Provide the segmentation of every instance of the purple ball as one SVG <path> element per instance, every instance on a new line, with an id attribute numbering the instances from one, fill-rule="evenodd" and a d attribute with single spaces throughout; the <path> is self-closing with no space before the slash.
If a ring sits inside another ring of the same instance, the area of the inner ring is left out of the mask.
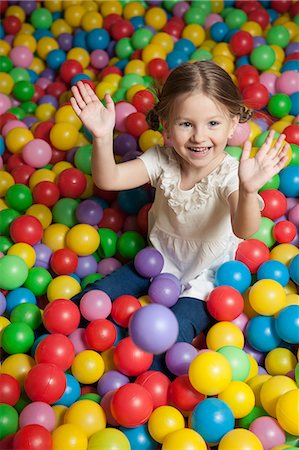
<path id="1" fill-rule="evenodd" d="M 109 258 L 105 258 L 103 259 L 98 263 L 97 270 L 98 273 L 105 276 L 113 272 L 122 266 L 122 264 L 115 258 L 111 257 Z"/>
<path id="2" fill-rule="evenodd" d="M 155 277 L 155 281 L 157 279 L 161 279 L 161 278 L 165 279 L 170 279 L 175 282 L 179 289 L 181 290 L 181 285 L 180 281 L 176 276 L 171 273 L 165 272 L 159 274 Z"/>
<path id="3" fill-rule="evenodd" d="M 243 350 L 248 354 L 253 357 L 258 364 L 263 364 L 265 358 L 265 354 L 262 352 L 260 352 L 252 347 L 250 345 L 247 341 L 244 346 Z"/>
<path id="4" fill-rule="evenodd" d="M 52 255 L 52 251 L 47 245 L 40 243 L 33 246 L 34 250 L 36 254 L 36 260 L 34 266 L 37 267 L 41 267 L 47 269 L 49 268 L 50 263 L 50 259 Z"/>
<path id="5" fill-rule="evenodd" d="M 266 44 L 266 40 L 261 36 L 257 36 L 255 37 L 254 38 L 254 48 L 258 47 L 262 45 L 265 45 Z"/>
<path id="6" fill-rule="evenodd" d="M 88 199 L 80 203 L 76 209 L 76 216 L 78 220 L 79 223 L 82 223 L 92 225 L 97 225 L 101 220 L 103 216 L 103 209 L 101 205 L 95 201 L 93 200 Z"/>
<path id="7" fill-rule="evenodd" d="M 78 259 L 78 264 L 75 273 L 77 275 L 82 279 L 88 275 L 93 274 L 97 272 L 97 262 L 93 255 L 90 255 L 86 256 L 79 256 Z"/>
<path id="8" fill-rule="evenodd" d="M 299 52 L 299 42 L 292 42 L 286 47 L 285 52 L 286 56 L 287 56 L 295 52 Z"/>
<path id="9" fill-rule="evenodd" d="M 131 135 L 126 133 L 125 133 L 118 135 L 114 140 L 114 152 L 119 155 L 123 156 L 128 152 L 133 152 L 137 150 L 137 142 L 135 138 Z"/>
<path id="10" fill-rule="evenodd" d="M 157 250 L 151 247 L 147 247 L 138 252 L 134 260 L 134 265 L 137 272 L 142 276 L 148 278 L 154 277 L 158 275 L 161 271 L 164 265 L 164 259 L 161 253 Z"/>
<path id="11" fill-rule="evenodd" d="M 5 312 L 6 308 L 6 298 L 2 292 L 0 292 L 0 317 Z"/>
<path id="12" fill-rule="evenodd" d="M 260 128 L 262 132 L 266 131 L 269 127 L 269 125 L 262 119 L 254 119 L 254 121 Z"/>
<path id="13" fill-rule="evenodd" d="M 56 72 L 52 69 L 51 68 L 47 68 L 43 70 L 40 75 L 41 77 L 49 79 L 50 81 L 54 81 L 56 76 Z"/>
<path id="14" fill-rule="evenodd" d="M 149 286 L 148 294 L 152 302 L 152 303 L 156 303 L 168 307 L 170 307 L 177 303 L 180 294 L 180 290 L 178 286 L 174 281 L 169 278 L 155 278 L 151 283 L 150 288 Z"/>
<path id="15" fill-rule="evenodd" d="M 30 128 L 39 120 L 34 116 L 27 116 L 23 118 L 22 121 L 26 124 L 28 128 Z"/>
<path id="16" fill-rule="evenodd" d="M 57 41 L 59 45 L 60 49 L 65 50 L 63 51 L 68 51 L 72 48 L 73 38 L 72 34 L 68 33 L 62 33 L 57 37 Z"/>
<path id="17" fill-rule="evenodd" d="M 90 348 L 87 343 L 85 336 L 85 328 L 77 328 L 75 331 L 68 335 L 68 337 L 74 346 L 75 353 L 76 355 L 82 351 L 84 351 L 90 349 Z"/>
<path id="18" fill-rule="evenodd" d="M 19 6 L 23 9 L 26 14 L 26 15 L 30 15 L 37 7 L 37 2 L 34 0 L 22 0 L 24 1 L 20 2 Z"/>
<path id="19" fill-rule="evenodd" d="M 38 100 L 38 104 L 50 104 L 56 109 L 57 109 L 59 105 L 58 101 L 54 96 L 50 95 L 44 95 L 44 96 L 39 99 L 41 100 Z"/>
<path id="20" fill-rule="evenodd" d="M 97 390 L 100 396 L 104 395 L 109 391 L 117 389 L 124 385 L 129 383 L 130 381 L 128 377 L 120 372 L 116 370 L 111 370 L 104 373 L 104 374 L 100 379 L 98 382 L 97 386 Z"/>
<path id="21" fill-rule="evenodd" d="M 160 354 L 165 352 L 174 345 L 177 339 L 179 331 L 179 327 L 177 319 L 172 311 L 168 308 L 162 305 L 156 304 L 149 304 L 136 311 L 131 317 L 129 325 L 129 333 L 134 343 L 142 350 L 154 354 Z"/>
<path id="22" fill-rule="evenodd" d="M 166 364 L 168 368 L 174 375 L 178 376 L 183 375 L 188 373 L 189 366 L 192 361 L 197 355 L 197 351 L 195 347 L 189 343 L 185 342 L 177 342 L 166 352 L 165 359 Z"/>

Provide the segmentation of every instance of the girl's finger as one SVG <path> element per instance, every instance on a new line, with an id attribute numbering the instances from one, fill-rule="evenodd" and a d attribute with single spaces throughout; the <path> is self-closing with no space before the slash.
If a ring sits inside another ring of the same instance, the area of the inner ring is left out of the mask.
<path id="1" fill-rule="evenodd" d="M 85 102 L 85 103 L 89 103 L 93 101 L 92 100 L 90 94 L 90 93 L 86 87 L 87 85 L 90 89 L 90 86 L 86 84 L 81 81 L 80 80 L 77 84 L 78 88 L 80 91 L 82 97 Z"/>
<path id="2" fill-rule="evenodd" d="M 75 86 L 70 90 L 72 90 L 73 98 L 74 98 L 76 102 L 79 107 L 79 108 L 83 109 L 86 104 L 83 99 L 77 87 Z"/>
<path id="3" fill-rule="evenodd" d="M 74 97 L 71 97 L 70 100 L 71 105 L 73 108 L 75 112 L 79 117 L 81 113 L 81 109 L 78 105 Z"/>
<path id="4" fill-rule="evenodd" d="M 271 130 L 268 135 L 264 143 L 260 148 L 258 151 L 258 153 L 259 157 L 263 157 L 268 153 L 269 149 L 270 148 L 275 134 L 275 130 Z"/>
<path id="5" fill-rule="evenodd" d="M 113 111 L 115 110 L 115 106 L 113 101 L 110 95 L 110 94 L 106 93 L 108 94 L 105 94 L 105 98 L 106 106 L 109 111 Z"/>
<path id="6" fill-rule="evenodd" d="M 243 161 L 249 159 L 252 146 L 250 141 L 246 141 L 243 147 L 242 153 L 241 155 L 241 159 L 239 160 Z"/>

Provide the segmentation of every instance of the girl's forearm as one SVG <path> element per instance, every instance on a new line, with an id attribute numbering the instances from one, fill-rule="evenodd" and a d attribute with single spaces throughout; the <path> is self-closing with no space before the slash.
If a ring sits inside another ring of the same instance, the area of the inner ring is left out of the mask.
<path id="1" fill-rule="evenodd" d="M 91 164 L 92 170 L 92 174 L 94 182 L 99 188 L 106 190 L 113 190 L 112 183 L 115 178 L 117 169 L 114 157 L 113 150 L 113 138 L 112 133 L 102 138 L 98 138 L 94 137 L 93 142 Z"/>
<path id="2" fill-rule="evenodd" d="M 251 236 L 258 231 L 261 221 L 261 217 L 258 200 L 257 193 L 250 193 L 244 192 L 240 187 L 239 193 L 239 197 L 238 201 L 237 208 L 233 217 L 232 222 L 232 227 L 235 235 L 242 239 L 247 239 Z"/>

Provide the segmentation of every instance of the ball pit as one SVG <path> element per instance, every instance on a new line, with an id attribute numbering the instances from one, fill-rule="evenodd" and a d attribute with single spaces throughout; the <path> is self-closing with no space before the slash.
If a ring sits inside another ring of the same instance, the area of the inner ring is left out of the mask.
<path id="1" fill-rule="evenodd" d="M 149 0 L 142 2 L 128 0 L 89 2 L 3 0 L 0 7 L 3 17 L 0 35 L 0 326 L 4 352 L 0 382 L 1 423 L 0 446 L 8 450 L 68 450 L 138 450 L 203 450 L 218 443 L 219 450 L 250 450 L 296 448 L 298 436 L 298 272 L 299 120 L 298 97 L 299 7 L 297 1 L 208 1 L 202 2 Z M 252 141 L 254 154 L 271 129 L 284 134 L 291 147 L 286 167 L 259 191 L 264 203 L 262 223 L 258 232 L 240 244 L 233 261 L 226 262 L 216 270 L 215 287 L 209 294 L 207 307 L 216 324 L 190 344 L 177 342 L 177 324 L 168 308 L 177 303 L 181 282 L 171 274 L 163 274 L 163 257 L 145 244 L 153 192 L 145 187 L 118 193 L 107 193 L 93 186 L 91 175 L 91 137 L 69 104 L 71 86 L 82 80 L 94 90 L 101 100 L 108 91 L 116 103 L 116 128 L 114 138 L 114 151 L 117 161 L 130 160 L 153 145 L 169 143 L 161 126 L 158 131 L 149 129 L 144 117 L 156 102 L 151 87 L 153 80 L 163 81 L 171 70 L 183 62 L 210 58 L 225 69 L 239 86 L 247 106 L 257 109 L 250 122 L 238 125 L 226 151 L 239 160 L 245 139 Z M 69 300 L 88 284 L 107 275 L 132 259 L 140 275 L 150 279 L 148 297 L 132 297 L 125 292 L 115 299 L 100 291 L 90 289 L 78 305 Z M 164 358 L 169 375 L 151 369 L 154 354 Z M 185 425 L 184 416 L 192 418 Z"/>

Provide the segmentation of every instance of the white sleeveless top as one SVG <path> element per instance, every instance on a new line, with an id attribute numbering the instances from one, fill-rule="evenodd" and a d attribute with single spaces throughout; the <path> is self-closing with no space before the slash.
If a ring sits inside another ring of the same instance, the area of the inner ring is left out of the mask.
<path id="1" fill-rule="evenodd" d="M 227 154 L 219 166 L 189 190 L 180 190 L 180 167 L 178 158 L 173 148 L 156 146 L 149 149 L 139 157 L 144 163 L 148 172 L 151 185 L 156 188 L 155 199 L 149 213 L 149 224 L 148 237 L 150 244 L 160 252 L 164 258 L 163 272 L 170 272 L 179 278 L 182 284 L 181 298 L 186 296 L 206 300 L 207 296 L 214 287 L 213 283 L 215 271 L 222 263 L 234 259 L 236 249 L 242 240 L 236 237 L 232 231 L 230 211 L 228 200 L 229 195 L 238 189 L 239 185 L 238 171 L 239 161 Z"/>

